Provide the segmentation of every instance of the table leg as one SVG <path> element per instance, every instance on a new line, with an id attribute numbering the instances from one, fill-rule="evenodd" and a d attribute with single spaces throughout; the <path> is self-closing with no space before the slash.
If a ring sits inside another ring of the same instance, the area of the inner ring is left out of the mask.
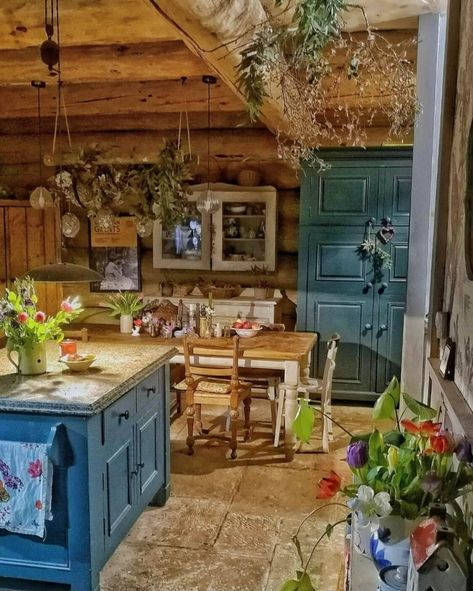
<path id="1" fill-rule="evenodd" d="M 286 361 L 285 366 L 285 374 L 284 381 L 286 385 L 285 408 L 285 451 L 286 459 L 292 460 L 294 456 L 294 451 L 296 442 L 296 438 L 292 428 L 293 423 L 298 410 L 297 389 L 300 371 L 299 364 L 297 361 Z"/>

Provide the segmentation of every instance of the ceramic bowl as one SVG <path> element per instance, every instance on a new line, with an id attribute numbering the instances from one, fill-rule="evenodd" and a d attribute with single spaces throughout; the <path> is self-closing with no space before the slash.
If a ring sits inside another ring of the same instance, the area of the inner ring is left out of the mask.
<path id="1" fill-rule="evenodd" d="M 262 327 L 258 327 L 260 328 L 252 329 L 243 329 L 235 328 L 233 329 L 239 337 L 243 338 L 247 338 L 255 336 L 261 329 L 262 331 Z"/>
<path id="2" fill-rule="evenodd" d="M 233 214 L 244 214 L 246 211 L 246 205 L 239 205 L 235 204 L 228 207 L 228 210 Z"/>
<path id="3" fill-rule="evenodd" d="M 81 359 L 73 360 L 67 358 L 69 357 L 65 356 L 60 358 L 61 362 L 66 364 L 71 371 L 76 371 L 78 372 L 87 370 L 96 359 L 95 355 L 90 354 L 83 356 Z"/>

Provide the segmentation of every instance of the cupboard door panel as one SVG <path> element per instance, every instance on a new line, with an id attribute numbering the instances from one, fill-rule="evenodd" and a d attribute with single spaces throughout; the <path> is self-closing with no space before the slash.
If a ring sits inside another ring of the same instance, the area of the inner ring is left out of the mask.
<path id="1" fill-rule="evenodd" d="M 377 346 L 377 368 L 376 391 L 382 393 L 394 375 L 400 379 L 401 371 L 403 332 L 405 309 L 405 301 L 395 301 L 383 302 L 380 308 L 379 321 L 378 329 L 376 334 Z"/>
<path id="2" fill-rule="evenodd" d="M 134 468 L 132 437 L 130 436 L 113 454 L 106 462 L 106 467 L 105 476 L 106 482 L 107 536 L 112 542 L 116 539 L 121 539 L 128 529 L 131 517 L 133 498 L 133 477 L 132 472 Z"/>
<path id="3" fill-rule="evenodd" d="M 302 229 L 303 245 L 303 252 L 308 254 L 307 267 L 305 307 L 306 321 L 304 330 L 320 332 L 320 336 L 315 353 L 315 364 L 317 376 L 322 377 L 326 354 L 326 342 L 337 331 L 341 337 L 341 342 L 337 356 L 337 366 L 333 391 L 342 394 L 347 391 L 360 392 L 369 392 L 372 388 L 371 365 L 373 329 L 373 294 L 371 270 L 357 254 L 356 249 L 363 237 L 363 232 L 353 228 L 348 230 L 344 227 L 312 227 Z"/>
<path id="4" fill-rule="evenodd" d="M 353 161 L 341 161 L 333 162 L 330 168 L 321 172 L 306 170 L 306 178 L 301 180 L 301 225 L 314 224 L 333 224 L 338 225 L 342 224 L 352 226 L 365 224 L 371 217 L 375 217 L 377 212 L 377 201 L 379 177 L 379 168 L 360 162 L 354 168 Z"/>
<path id="5" fill-rule="evenodd" d="M 389 218 L 394 226 L 408 226 L 410 219 L 411 187 L 412 185 L 412 166 L 407 165 L 403 166 L 395 166 L 384 169 L 384 182 L 383 211 L 380 217 Z"/>
<path id="6" fill-rule="evenodd" d="M 140 420 L 137 424 L 138 456 L 139 476 L 138 480 L 139 484 L 139 497 L 145 497 L 143 500 L 146 505 L 151 499 L 156 490 L 164 481 L 163 450 L 163 445 L 164 437 L 162 423 L 160 416 L 161 413 L 156 410 Z"/>

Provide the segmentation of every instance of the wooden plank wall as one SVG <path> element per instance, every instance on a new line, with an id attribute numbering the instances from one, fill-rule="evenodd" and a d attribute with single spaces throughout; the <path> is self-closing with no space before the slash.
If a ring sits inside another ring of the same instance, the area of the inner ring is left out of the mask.
<path id="1" fill-rule="evenodd" d="M 57 210 L 33 210 L 26 201 L 5 200 L 0 202 L 0 242 L 2 249 L 2 256 L 0 262 L 0 287 L 2 295 L 5 287 L 11 287 L 15 278 L 21 276 L 29 269 L 60 260 L 60 241 L 57 223 Z M 37 305 L 48 314 L 52 314 L 56 312 L 63 295 L 62 285 L 58 284 L 36 282 L 36 289 L 39 300 Z"/>

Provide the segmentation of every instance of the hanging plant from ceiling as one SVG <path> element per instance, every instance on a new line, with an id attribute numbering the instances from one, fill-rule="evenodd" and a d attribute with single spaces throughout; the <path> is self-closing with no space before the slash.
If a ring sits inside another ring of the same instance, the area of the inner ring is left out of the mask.
<path id="1" fill-rule="evenodd" d="M 274 0 L 275 6 L 283 8 L 275 17 L 271 17 L 255 30 L 250 41 L 241 52 L 241 61 L 238 67 L 238 84 L 245 95 L 251 119 L 257 119 L 265 100 L 279 89 L 285 115 L 291 126 L 290 138 L 279 132 L 278 141 L 280 156 L 298 165 L 302 161 L 323 164 L 314 150 L 322 145 L 345 144 L 363 146 L 367 136 L 366 129 L 380 121 L 389 126 L 385 141 L 402 136 L 412 129 L 419 111 L 415 87 L 415 64 L 411 56 L 417 40 L 394 42 L 370 28 L 363 7 L 343 0 L 300 0 L 295 5 L 285 0 Z M 344 15 L 348 9 L 361 11 L 365 18 L 366 30 L 354 33 L 344 32 Z M 284 15 L 293 9 L 291 23 L 284 22 Z"/>
<path id="2" fill-rule="evenodd" d="M 94 218 L 96 225 L 104 231 L 112 228 L 114 216 L 125 212 L 136 216 L 137 233 L 142 237 L 151 235 L 154 221 L 159 220 L 165 225 L 171 225 L 178 222 L 184 217 L 187 200 L 188 183 L 193 179 L 192 165 L 194 161 L 175 143 L 165 139 L 164 145 L 155 164 L 123 165 L 115 165 L 104 163 L 106 151 L 95 148 L 82 150 L 76 164 L 62 167 L 52 180 L 53 189 L 57 197 L 62 198 L 68 203 L 85 210 L 89 218 Z"/>

